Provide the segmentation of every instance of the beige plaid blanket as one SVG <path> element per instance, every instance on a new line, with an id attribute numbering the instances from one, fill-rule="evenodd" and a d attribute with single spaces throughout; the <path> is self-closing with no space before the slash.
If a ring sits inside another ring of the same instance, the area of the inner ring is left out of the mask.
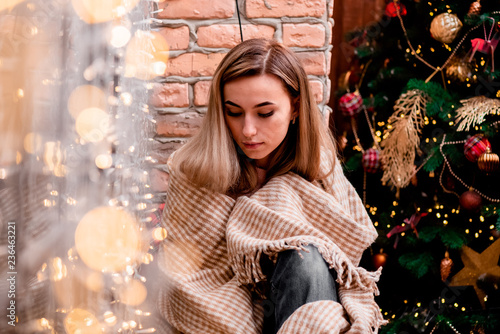
<path id="1" fill-rule="evenodd" d="M 264 304 L 255 293 L 257 283 L 266 279 L 260 266 L 261 256 L 268 256 L 274 260 L 278 252 L 290 249 L 301 249 L 308 244 L 316 246 L 328 264 L 337 271 L 340 303 L 329 301 L 321 301 L 305 304 L 293 313 L 280 329 L 279 334 L 294 333 L 377 333 L 380 326 L 385 322 L 373 297 L 379 292 L 376 286 L 381 271 L 369 272 L 358 266 L 362 253 L 376 238 L 377 234 L 357 194 L 342 172 L 341 166 L 337 163 L 333 177 L 333 192 L 327 193 L 318 182 L 310 183 L 292 172 L 272 179 L 250 197 L 244 196 L 234 199 L 226 195 L 195 187 L 182 175 L 171 172 L 166 204 L 161 220 L 169 235 L 160 248 L 159 267 L 167 277 L 159 297 L 159 309 L 165 319 L 182 333 L 209 333 L 244 334 L 261 333 L 264 314 Z"/>

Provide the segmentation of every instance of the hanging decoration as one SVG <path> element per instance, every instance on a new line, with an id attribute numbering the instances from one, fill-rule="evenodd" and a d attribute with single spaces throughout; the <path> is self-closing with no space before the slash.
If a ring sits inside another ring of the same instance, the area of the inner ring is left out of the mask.
<path id="1" fill-rule="evenodd" d="M 474 211 L 478 211 L 482 204 L 482 197 L 476 192 L 472 189 L 470 189 L 462 194 L 459 199 L 460 207 L 466 210 L 476 212 Z"/>
<path id="2" fill-rule="evenodd" d="M 409 184 L 414 174 L 414 167 L 416 152 L 419 146 L 421 129 L 424 125 L 425 108 L 428 101 L 427 95 L 422 91 L 415 89 L 402 94 L 395 104 L 394 108 L 395 112 L 389 117 L 386 133 L 381 144 L 382 150 L 382 165 L 384 172 L 381 182 L 389 182 L 394 186 L 398 188 L 404 188 Z"/>
<path id="3" fill-rule="evenodd" d="M 362 165 L 366 173 L 375 173 L 379 171 L 381 166 L 380 157 L 380 151 L 376 148 L 370 148 L 363 153 L 362 158 Z"/>
<path id="4" fill-rule="evenodd" d="M 404 223 L 395 227 L 386 235 L 388 239 L 389 238 L 396 234 L 396 239 L 394 243 L 394 248 L 397 248 L 397 246 L 399 239 L 399 234 L 406 231 L 412 229 L 418 239 L 418 232 L 416 228 L 421 219 L 422 218 L 428 215 L 428 213 L 426 212 L 421 212 L 419 211 L 415 213 L 408 219 L 407 217 L 404 221 Z"/>
<path id="5" fill-rule="evenodd" d="M 351 117 L 359 113 L 363 104 L 363 99 L 360 94 L 358 90 L 346 93 L 339 99 L 339 106 L 341 111 L 343 115 Z"/>
<path id="6" fill-rule="evenodd" d="M 456 112 L 456 117 L 455 122 L 458 126 L 456 131 L 469 131 L 471 127 L 478 125 L 484 122 L 485 116 L 490 115 L 500 115 L 500 100 L 496 99 L 488 98 L 484 96 L 477 96 L 467 99 L 461 100 L 462 105 Z"/>
<path id="7" fill-rule="evenodd" d="M 473 67 L 470 61 L 461 58 L 455 57 L 451 59 L 451 60 L 446 68 L 445 72 L 447 77 L 451 80 L 460 82 L 464 82 L 468 81 L 475 82 L 473 74 Z"/>
<path id="8" fill-rule="evenodd" d="M 479 0 L 473 2 L 470 6 L 468 13 L 469 15 L 476 16 L 480 14 L 481 12 L 482 7 Z"/>
<path id="9" fill-rule="evenodd" d="M 479 277 L 484 274 L 500 276 L 500 267 L 498 263 L 500 255 L 500 239 L 495 240 L 488 248 L 481 253 L 478 253 L 467 246 L 463 246 L 461 256 L 462 261 L 465 267 L 452 277 L 450 284 L 450 286 L 473 286 L 479 299 L 479 301 L 484 309 L 485 305 L 485 299 L 486 295 L 484 291 L 478 287 L 477 282 Z"/>
<path id="10" fill-rule="evenodd" d="M 403 16 L 407 15 L 407 10 L 404 4 L 402 4 L 398 1 L 394 1 L 396 2 L 389 2 L 386 6 L 385 10 L 385 14 L 389 17 L 398 17 L 398 11 L 400 15 Z"/>
<path id="11" fill-rule="evenodd" d="M 383 252 L 383 251 L 382 247 L 379 252 L 379 253 L 373 255 L 372 259 L 372 263 L 374 267 L 375 271 L 376 270 L 380 267 L 384 267 L 387 261 L 387 254 Z"/>
<path id="12" fill-rule="evenodd" d="M 491 202 L 500 203 L 500 198 L 493 198 L 486 195 L 479 190 L 474 188 L 469 185 L 464 181 L 454 172 L 450 163 L 448 159 L 444 153 L 443 150 L 444 145 L 449 145 L 466 144 L 470 140 L 454 141 L 446 142 L 446 134 L 445 134 L 440 145 L 439 146 L 439 150 L 444 161 L 443 167 L 440 176 L 440 184 L 444 191 L 448 193 L 454 193 L 458 197 L 462 197 L 454 192 L 452 192 L 445 188 L 442 182 L 442 177 L 445 170 L 447 168 L 453 177 L 458 181 L 466 188 L 476 193 L 481 197 Z"/>
<path id="13" fill-rule="evenodd" d="M 489 34 L 487 34 L 486 25 L 485 21 L 483 23 L 484 35 L 484 39 L 476 38 L 471 40 L 472 48 L 471 54 L 468 61 L 471 61 L 477 51 L 490 56 L 491 60 L 491 71 L 493 72 L 495 71 L 494 66 L 494 52 L 500 40 L 500 34 L 496 33 L 492 36 L 494 29 L 496 21 L 492 17 L 488 18 L 493 21 L 490 29 Z"/>
<path id="14" fill-rule="evenodd" d="M 494 154 L 488 146 L 486 150 L 478 159 L 478 168 L 482 171 L 488 173 L 493 172 L 498 170 L 499 166 L 499 157 L 495 152 Z"/>
<path id="15" fill-rule="evenodd" d="M 472 162 L 476 162 L 481 155 L 486 152 L 486 148 L 491 148 L 491 145 L 487 138 L 482 134 L 477 134 L 468 138 L 464 145 L 464 153 L 467 159 Z"/>
<path id="16" fill-rule="evenodd" d="M 448 251 L 445 252 L 445 257 L 441 260 L 440 267 L 441 280 L 444 282 L 447 280 L 451 272 L 451 270 L 453 266 L 453 261 L 450 259 Z"/>
<path id="17" fill-rule="evenodd" d="M 437 16 L 432 20 L 430 28 L 430 32 L 433 38 L 440 42 L 448 44 L 453 42 L 460 31 L 463 25 L 457 15 L 449 13 L 442 13 Z"/>

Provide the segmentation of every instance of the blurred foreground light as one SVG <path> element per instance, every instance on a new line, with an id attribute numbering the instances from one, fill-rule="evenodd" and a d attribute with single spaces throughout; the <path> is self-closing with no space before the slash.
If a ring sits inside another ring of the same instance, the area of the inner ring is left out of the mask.
<path id="1" fill-rule="evenodd" d="M 84 309 L 76 308 L 69 312 L 64 320 L 64 328 L 68 334 L 95 334 L 103 332 L 99 325 L 98 321 L 94 314 Z"/>
<path id="2" fill-rule="evenodd" d="M 24 148 L 27 153 L 33 154 L 37 152 L 41 149 L 42 145 L 42 140 L 40 135 L 36 133 L 30 132 L 25 136 L 23 144 L 24 144 Z"/>
<path id="3" fill-rule="evenodd" d="M 81 219 L 75 232 L 75 247 L 83 262 L 89 267 L 95 270 L 107 272 L 117 272 L 123 270 L 129 265 L 134 263 L 139 256 L 140 246 L 140 235 L 136 220 L 132 215 L 122 209 L 114 207 L 99 207 L 90 211 Z"/>
<path id="4" fill-rule="evenodd" d="M 18 4 L 19 4 L 25 1 L 23 0 L 2 0 L 0 3 L 0 11 L 2 11 L 6 9 L 11 9 Z"/>
<path id="5" fill-rule="evenodd" d="M 126 64 L 125 73 L 125 77 L 135 77 L 142 80 L 149 80 L 164 73 L 169 56 L 169 45 L 160 33 L 154 31 L 150 32 L 138 30 L 131 39 L 127 47 L 125 60 Z"/>
<path id="6" fill-rule="evenodd" d="M 90 108 L 97 108 L 102 110 L 106 110 L 106 97 L 104 92 L 98 87 L 91 85 L 82 85 L 77 87 L 72 91 L 68 100 L 68 109 L 70 114 L 76 119 L 80 113 L 84 110 Z"/>
<path id="7" fill-rule="evenodd" d="M 95 161 L 96 166 L 101 169 L 106 169 L 111 167 L 113 162 L 112 156 L 108 154 L 100 154 L 96 156 Z"/>
<path id="8" fill-rule="evenodd" d="M 110 124 L 110 120 L 109 116 L 106 112 L 101 109 L 97 108 L 87 108 L 81 112 L 78 116 L 76 120 L 76 130 L 82 139 L 88 142 L 98 142 L 103 140 L 105 136 L 109 133 Z"/>
<path id="9" fill-rule="evenodd" d="M 144 284 L 137 280 L 132 280 L 119 290 L 119 300 L 123 303 L 130 306 L 137 306 L 141 304 L 146 300 L 147 294 L 147 290 Z"/>
<path id="10" fill-rule="evenodd" d="M 74 9 L 78 16 L 86 23 L 91 24 L 99 23 L 109 21 L 123 16 L 131 11 L 138 4 L 139 0 L 71 0 Z"/>
<path id="11" fill-rule="evenodd" d="M 120 25 L 121 26 L 116 26 L 112 29 L 111 34 L 111 38 L 110 43 L 113 47 L 118 48 L 125 46 L 129 41 L 131 37 L 131 33 L 129 29 L 125 27 Z"/>

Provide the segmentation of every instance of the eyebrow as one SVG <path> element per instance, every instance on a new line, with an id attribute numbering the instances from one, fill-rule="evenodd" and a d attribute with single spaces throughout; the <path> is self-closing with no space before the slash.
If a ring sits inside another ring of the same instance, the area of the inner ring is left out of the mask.
<path id="1" fill-rule="evenodd" d="M 269 101 L 265 101 L 265 102 L 260 103 L 254 106 L 254 108 L 257 108 L 269 105 L 275 105 L 275 103 Z M 226 103 L 225 104 L 229 105 L 242 109 L 239 105 L 229 100 L 228 100 L 224 102 Z"/>

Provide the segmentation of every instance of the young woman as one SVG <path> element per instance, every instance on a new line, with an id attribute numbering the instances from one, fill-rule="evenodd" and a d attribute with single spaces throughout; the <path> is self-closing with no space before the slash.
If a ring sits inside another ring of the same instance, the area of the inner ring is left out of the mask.
<path id="1" fill-rule="evenodd" d="M 160 296 L 159 308 L 168 323 L 182 333 L 350 333 L 375 333 L 384 321 L 374 300 L 379 272 L 371 273 L 357 266 L 363 252 L 376 238 L 377 234 L 356 192 L 344 176 L 337 160 L 333 141 L 310 92 L 307 75 L 294 53 L 276 41 L 260 39 L 246 41 L 232 49 L 218 66 L 211 85 L 208 109 L 201 131 L 173 155 L 169 161 L 170 176 L 166 207 L 161 220 L 169 234 L 160 251 L 160 267 L 168 278 Z"/>

